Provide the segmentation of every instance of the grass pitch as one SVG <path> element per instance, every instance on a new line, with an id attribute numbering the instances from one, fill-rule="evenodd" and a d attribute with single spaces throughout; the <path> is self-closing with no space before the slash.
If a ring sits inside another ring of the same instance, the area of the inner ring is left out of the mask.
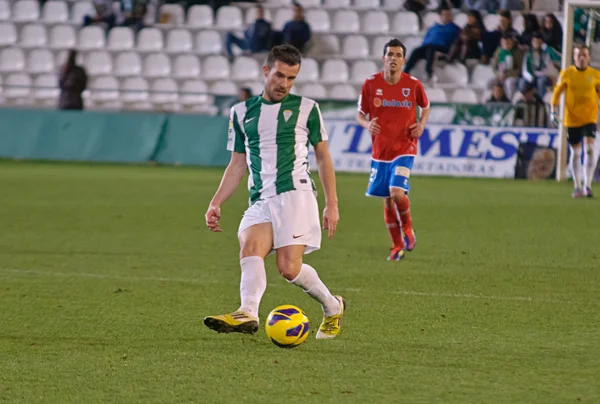
<path id="1" fill-rule="evenodd" d="M 208 202 L 219 182 L 221 171 L 189 168 L 142 167 L 1 162 L 0 167 L 0 402 L 21 403 L 338 403 L 597 403 L 600 396 L 600 300 L 599 203 L 595 200 L 571 200 L 569 185 L 557 183 L 413 177 L 411 200 L 418 247 L 401 263 L 385 261 L 390 243 L 382 219 L 382 201 L 364 197 L 367 175 L 338 175 L 341 220 L 337 236 L 307 258 L 334 293 L 342 294 L 350 304 L 340 337 L 331 341 L 316 341 L 313 334 L 322 317 L 318 304 L 277 275 L 272 257 L 267 262 L 269 287 L 261 305 L 261 320 L 278 304 L 295 304 L 307 311 L 312 328 L 308 342 L 292 350 L 279 349 L 267 340 L 262 327 L 256 336 L 219 335 L 203 327 L 202 317 L 238 308 L 239 273 L 236 228 L 248 199 L 243 185 L 223 209 L 222 234 L 212 234 L 205 228 L 203 216 Z"/>

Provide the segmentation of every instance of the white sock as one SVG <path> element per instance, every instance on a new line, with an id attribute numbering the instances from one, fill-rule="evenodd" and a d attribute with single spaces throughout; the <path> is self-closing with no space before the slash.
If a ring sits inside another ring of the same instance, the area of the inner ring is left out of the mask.
<path id="1" fill-rule="evenodd" d="M 323 311 L 326 316 L 331 316 L 340 312 L 340 302 L 333 296 L 325 285 L 320 279 L 315 269 L 306 264 L 303 264 L 297 277 L 289 282 L 290 282 L 300 287 L 310 296 L 316 300 L 322 305 Z"/>
<path id="2" fill-rule="evenodd" d="M 266 289 L 267 280 L 264 262 L 263 258 L 256 256 L 242 258 L 240 261 L 242 273 L 241 274 L 240 290 L 241 304 L 239 310 L 244 312 L 254 317 L 258 317 L 258 312 L 261 299 Z"/>
<path id="3" fill-rule="evenodd" d="M 587 144 L 583 147 L 585 147 L 584 163 L 585 168 L 584 173 L 584 182 L 586 187 L 591 187 L 593 179 L 596 162 L 594 158 L 594 144 Z"/>
<path id="4" fill-rule="evenodd" d="M 571 148 L 570 161 L 570 165 L 573 177 L 574 189 L 581 189 L 581 148 Z"/>

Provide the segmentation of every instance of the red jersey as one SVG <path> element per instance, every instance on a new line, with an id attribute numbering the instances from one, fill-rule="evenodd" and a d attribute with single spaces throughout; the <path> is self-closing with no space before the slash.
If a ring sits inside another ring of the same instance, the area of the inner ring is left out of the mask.
<path id="1" fill-rule="evenodd" d="M 392 85 L 385 81 L 383 71 L 368 78 L 363 85 L 358 104 L 358 110 L 368 116 L 370 120 L 378 118 L 377 122 L 381 127 L 380 133 L 372 137 L 372 159 L 382 161 L 391 161 L 402 155 L 417 155 L 417 138 L 410 137 L 410 126 L 417 122 L 417 105 L 422 108 L 429 108 L 429 103 L 422 84 L 419 80 L 409 74 L 401 73 L 401 77 L 398 83 Z"/>

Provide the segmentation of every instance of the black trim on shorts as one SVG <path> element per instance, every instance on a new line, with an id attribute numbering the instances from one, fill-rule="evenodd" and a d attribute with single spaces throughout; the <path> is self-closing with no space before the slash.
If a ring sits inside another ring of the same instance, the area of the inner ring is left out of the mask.
<path id="1" fill-rule="evenodd" d="M 578 127 L 567 127 L 567 140 L 570 145 L 575 145 L 581 143 L 584 137 L 596 138 L 597 125 L 596 123 L 592 123 Z"/>

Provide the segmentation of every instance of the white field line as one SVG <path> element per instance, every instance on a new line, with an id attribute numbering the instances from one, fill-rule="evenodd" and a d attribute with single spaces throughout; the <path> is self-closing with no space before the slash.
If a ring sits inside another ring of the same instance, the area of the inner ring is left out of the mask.
<path id="1" fill-rule="evenodd" d="M 123 281 L 145 281 L 194 284 L 204 285 L 224 283 L 222 281 L 208 280 L 200 280 L 188 278 L 160 277 L 148 277 L 126 276 L 110 275 L 93 273 L 71 272 L 62 272 L 39 270 L 27 270 L 12 268 L 0 268 L 0 272 L 28 275 L 51 276 L 68 278 L 75 277 L 102 279 L 109 279 Z M 390 291 L 380 290 L 375 291 L 353 288 L 336 288 L 336 290 L 361 293 L 362 292 L 371 292 L 411 296 L 435 297 L 465 299 L 474 299 L 498 301 L 512 301 L 573 304 L 579 302 L 552 299 L 538 298 L 519 296 L 504 296 L 454 293 L 444 292 L 424 292 L 405 290 Z M 283 285 L 275 284 L 270 284 L 269 287 L 278 287 Z"/>

